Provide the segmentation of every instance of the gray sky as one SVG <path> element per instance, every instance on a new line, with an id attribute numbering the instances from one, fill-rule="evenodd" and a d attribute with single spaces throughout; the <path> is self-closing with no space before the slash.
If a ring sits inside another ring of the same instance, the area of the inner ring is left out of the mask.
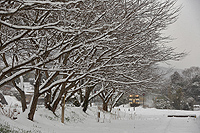
<path id="1" fill-rule="evenodd" d="M 188 53 L 188 54 L 185 58 L 178 62 L 168 62 L 172 65 L 163 65 L 165 66 L 184 69 L 192 66 L 196 66 L 200 67 L 200 0 L 178 0 L 177 2 L 177 6 L 178 5 L 182 4 L 183 7 L 179 16 L 179 18 L 175 23 L 171 25 L 167 31 L 167 34 L 171 35 L 173 38 L 177 38 L 168 44 L 169 45 L 173 47 L 176 48 L 176 51 L 182 52 L 184 51 Z"/>

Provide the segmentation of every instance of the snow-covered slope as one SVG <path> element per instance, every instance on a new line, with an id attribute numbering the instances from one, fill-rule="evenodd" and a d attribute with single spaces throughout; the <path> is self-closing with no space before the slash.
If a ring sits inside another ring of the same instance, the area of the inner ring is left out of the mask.
<path id="1" fill-rule="evenodd" d="M 17 130 L 22 129 L 28 131 L 46 133 L 67 133 L 65 132 L 74 133 L 131 133 L 135 132 L 140 133 L 146 133 L 150 132 L 157 133 L 200 133 L 200 111 L 191 111 L 169 110 L 160 110 L 153 108 L 147 108 L 145 109 L 141 107 L 137 107 L 136 110 L 126 105 L 113 109 L 111 113 L 100 112 L 100 118 L 98 123 L 97 117 L 98 107 L 89 107 L 87 114 L 82 112 L 81 108 L 67 106 L 65 112 L 65 122 L 64 124 L 60 122 L 60 109 L 56 110 L 57 117 L 48 110 L 40 106 L 37 110 L 36 115 L 33 122 L 28 120 L 27 119 L 27 112 L 20 115 L 17 120 L 12 120 L 6 117 L 1 115 L 0 120 L 1 124 L 9 123 L 11 127 Z M 166 116 L 174 114 L 186 115 L 192 114 L 197 116 L 197 118 L 188 117 L 184 118 L 170 118 Z"/>
<path id="2" fill-rule="evenodd" d="M 9 105 L 13 105 L 18 104 L 16 105 L 21 106 L 21 102 L 16 99 L 16 97 L 7 95 L 4 95 L 5 98 L 8 104 Z"/>

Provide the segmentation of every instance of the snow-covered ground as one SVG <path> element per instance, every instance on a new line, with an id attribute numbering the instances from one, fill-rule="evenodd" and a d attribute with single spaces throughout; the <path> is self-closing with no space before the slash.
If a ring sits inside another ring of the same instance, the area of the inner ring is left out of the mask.
<path id="1" fill-rule="evenodd" d="M 16 104 L 19 106 L 21 106 L 21 102 L 16 99 L 16 97 L 7 95 L 4 95 L 5 98 L 9 106 L 10 105 L 12 106 Z"/>
<path id="2" fill-rule="evenodd" d="M 58 109 L 56 113 L 57 113 L 59 117 L 54 116 L 50 111 L 40 106 L 37 110 L 34 121 L 28 121 L 26 112 L 19 115 L 17 120 L 12 120 L 0 114 L 0 123 L 4 125 L 4 124 L 8 124 L 14 129 L 19 130 L 21 129 L 34 132 L 49 133 L 67 133 L 65 132 L 74 133 L 146 133 L 150 132 L 157 133 L 200 133 L 200 111 L 191 111 L 169 110 L 160 110 L 153 108 L 147 108 L 145 109 L 141 107 L 137 107 L 135 111 L 127 105 L 123 106 L 117 107 L 112 110 L 112 113 L 108 113 L 100 112 L 101 116 L 100 115 L 99 123 L 97 117 L 98 107 L 95 106 L 91 107 L 87 110 L 87 114 L 82 112 L 81 108 L 67 106 L 65 112 L 65 122 L 64 124 L 60 122 L 60 109 Z M 169 115 L 196 115 L 196 118 L 190 117 L 183 118 L 171 117 L 166 117 Z"/>

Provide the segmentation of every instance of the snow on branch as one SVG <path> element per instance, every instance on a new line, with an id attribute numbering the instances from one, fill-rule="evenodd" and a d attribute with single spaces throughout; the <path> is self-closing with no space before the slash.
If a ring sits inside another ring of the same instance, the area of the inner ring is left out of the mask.
<path id="1" fill-rule="evenodd" d="M 90 95 L 89 100 L 89 101 L 93 99 L 95 97 L 99 95 L 100 95 L 100 92 L 101 94 L 104 90 L 104 88 L 102 88 L 94 94 Z"/>
<path id="2" fill-rule="evenodd" d="M 2 86 L 11 81 L 17 77 L 18 77 L 26 73 L 32 71 L 29 69 L 25 69 L 21 70 L 10 76 L 0 81 L 0 86 Z M 2 74 L 2 73 L 1 72 L 1 74 Z"/>
<path id="3" fill-rule="evenodd" d="M 13 9 L 5 10 L 4 11 L 0 10 L 0 15 L 4 16 L 5 15 L 10 15 L 15 13 L 19 10 L 21 6 L 20 5 L 17 9 Z"/>
<path id="4" fill-rule="evenodd" d="M 112 104 L 112 108 L 114 108 L 117 103 L 124 94 L 123 92 L 118 92 L 121 93 L 117 95 Z"/>
<path id="5" fill-rule="evenodd" d="M 103 81 L 115 83 L 119 84 L 130 85 L 137 85 L 138 84 L 150 82 L 147 80 L 143 80 L 139 81 L 141 80 L 135 81 L 126 81 L 128 82 L 124 81 L 111 79 L 107 79 L 95 76 L 89 75 L 88 76 L 88 77 L 96 79 Z"/>
<path id="6" fill-rule="evenodd" d="M 51 89 L 56 86 L 60 84 L 65 83 L 74 75 L 74 72 L 70 73 L 66 78 L 63 78 L 53 82 L 53 83 L 46 87 L 45 85 L 40 86 L 40 90 L 39 88 L 40 91 L 40 94 L 43 94 L 50 89 Z M 56 74 L 55 72 L 54 74 Z M 53 74 L 52 76 L 54 76 Z M 69 84 L 71 84 L 70 82 Z"/>
<path id="7" fill-rule="evenodd" d="M 2 50 L 10 44 L 18 40 L 23 37 L 29 32 L 31 31 L 24 31 L 24 32 L 14 37 L 10 40 L 6 42 L 0 46 L 0 51 L 4 52 Z M 1 21 L 1 20 L 0 19 L 0 21 Z"/>
<path id="8" fill-rule="evenodd" d="M 0 20 L 0 23 L 10 28 L 22 30 L 33 30 L 48 29 L 59 29 L 56 27 L 52 27 L 59 24 L 61 22 L 59 21 L 58 21 L 54 23 L 50 23 L 38 26 L 20 26 L 8 23 L 4 21 Z"/>
<path id="9" fill-rule="evenodd" d="M 78 0 L 70 1 L 66 2 L 68 1 L 64 2 L 65 1 L 54 2 L 47 0 L 43 1 L 39 0 L 38 1 L 30 0 L 23 0 L 23 1 L 26 5 L 35 4 L 44 4 L 57 5 L 64 5 L 75 4 L 81 2 L 83 2 L 83 0 Z"/>

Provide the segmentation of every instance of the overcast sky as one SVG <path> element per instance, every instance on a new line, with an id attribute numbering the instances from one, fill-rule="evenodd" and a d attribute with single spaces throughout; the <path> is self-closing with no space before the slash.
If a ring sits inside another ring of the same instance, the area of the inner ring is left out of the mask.
<path id="1" fill-rule="evenodd" d="M 169 29 L 167 30 L 167 34 L 168 34 L 174 37 L 172 38 L 177 38 L 168 44 L 169 45 L 176 48 L 176 51 L 182 52 L 184 51 L 188 53 L 188 54 L 185 58 L 178 62 L 170 62 L 171 65 L 164 65 L 170 67 L 183 69 L 188 68 L 192 66 L 196 66 L 200 67 L 200 0 L 179 0 L 177 1 L 177 5 L 178 5 L 182 4 L 182 8 L 183 7 L 179 16 L 179 18 L 174 24 L 170 25 Z"/>

